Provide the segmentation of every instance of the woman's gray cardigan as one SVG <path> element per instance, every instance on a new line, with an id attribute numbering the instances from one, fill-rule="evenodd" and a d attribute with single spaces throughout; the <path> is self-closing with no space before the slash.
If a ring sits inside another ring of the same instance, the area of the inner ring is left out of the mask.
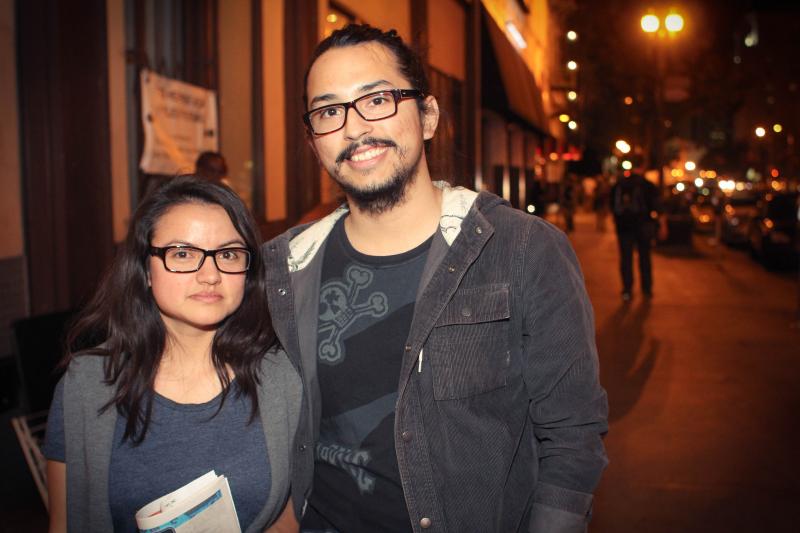
<path id="1" fill-rule="evenodd" d="M 114 389 L 104 383 L 103 356 L 86 355 L 73 359 L 64 377 L 64 419 L 66 451 L 67 522 L 69 532 L 111 532 L 113 528 L 108 496 L 109 469 L 117 412 L 113 406 L 98 415 L 98 410 L 113 398 Z M 258 396 L 260 416 L 266 440 L 272 482 L 268 500 L 246 533 L 261 531 L 278 517 L 288 497 L 290 488 L 290 459 L 302 401 L 302 387 L 300 378 L 282 350 L 271 350 L 262 360 Z"/>

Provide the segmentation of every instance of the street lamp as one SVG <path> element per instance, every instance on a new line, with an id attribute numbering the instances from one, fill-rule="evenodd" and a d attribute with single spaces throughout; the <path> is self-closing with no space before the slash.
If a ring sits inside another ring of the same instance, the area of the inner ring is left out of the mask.
<path id="1" fill-rule="evenodd" d="M 648 33 L 654 33 L 659 30 L 660 24 L 660 19 L 656 16 L 652 14 L 646 14 L 641 19 L 641 24 L 642 30 Z"/>
<path id="2" fill-rule="evenodd" d="M 682 16 L 676 13 L 670 13 L 665 19 L 665 26 L 668 31 L 672 33 L 676 33 L 681 31 L 684 26 L 684 20 Z"/>
<path id="3" fill-rule="evenodd" d="M 663 110 L 664 92 L 664 80 L 666 68 L 663 50 L 658 44 L 654 43 L 654 48 L 657 77 L 653 87 L 655 107 L 654 121 L 650 126 L 652 130 L 650 153 L 651 165 L 657 169 L 660 187 L 664 186 L 664 178 L 662 157 L 663 147 L 663 134 L 662 129 L 665 123 Z M 641 17 L 640 24 L 642 29 L 646 34 L 655 36 L 660 39 L 666 36 L 674 37 L 684 29 L 684 19 L 680 14 L 673 11 L 666 14 L 663 20 L 653 12 L 648 13 Z"/>

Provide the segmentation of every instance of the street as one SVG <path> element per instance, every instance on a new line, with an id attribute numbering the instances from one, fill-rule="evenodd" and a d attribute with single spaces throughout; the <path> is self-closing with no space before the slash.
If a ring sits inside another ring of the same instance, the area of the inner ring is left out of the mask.
<path id="1" fill-rule="evenodd" d="M 631 303 L 621 302 L 616 242 L 611 223 L 604 234 L 595 230 L 593 216 L 583 213 L 571 238 L 580 259 L 595 312 L 602 383 L 609 393 L 610 429 L 606 442 L 610 463 L 597 492 L 590 531 L 594 533 L 645 532 L 792 532 L 800 529 L 794 510 L 800 494 L 798 459 L 800 391 L 800 332 L 797 328 L 798 283 L 796 272 L 769 273 L 750 259 L 744 251 L 710 244 L 707 236 L 694 236 L 694 250 L 656 250 L 653 255 L 654 297 L 650 302 L 635 292 Z"/>

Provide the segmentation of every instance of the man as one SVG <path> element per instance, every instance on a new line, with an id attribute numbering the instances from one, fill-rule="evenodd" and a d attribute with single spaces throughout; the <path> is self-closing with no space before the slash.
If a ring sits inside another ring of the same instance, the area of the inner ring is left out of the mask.
<path id="1" fill-rule="evenodd" d="M 196 167 L 195 174 L 199 177 L 210 181 L 229 185 L 227 179 L 228 169 L 225 159 L 221 153 L 209 151 L 201 152 L 196 161 Z"/>
<path id="2" fill-rule="evenodd" d="M 310 143 L 320 163 L 343 189 L 348 203 L 315 224 L 295 228 L 266 244 L 270 311 L 281 343 L 301 370 L 312 416 L 300 434 L 293 469 L 301 480 L 314 460 L 313 490 L 304 507 L 304 494 L 295 487 L 294 504 L 303 509 L 302 530 L 348 533 L 410 531 L 489 532 L 584 532 L 595 488 L 606 462 L 601 436 L 606 432 L 607 399 L 599 383 L 592 314 L 577 261 L 564 235 L 540 219 L 522 214 L 498 197 L 432 182 L 423 144 L 435 134 L 439 114 L 436 99 L 429 95 L 422 64 L 397 35 L 360 24 L 333 33 L 318 46 L 306 76 L 306 122 Z"/>
<path id="3" fill-rule="evenodd" d="M 611 204 L 618 240 L 620 255 L 620 269 L 623 286 L 622 297 L 623 301 L 630 301 L 632 297 L 633 281 L 633 253 L 635 248 L 638 253 L 640 283 L 642 294 L 647 298 L 652 297 L 652 287 L 651 244 L 658 230 L 659 237 L 666 238 L 666 220 L 658 215 L 658 188 L 642 176 L 640 169 L 621 178 L 611 189 Z"/>

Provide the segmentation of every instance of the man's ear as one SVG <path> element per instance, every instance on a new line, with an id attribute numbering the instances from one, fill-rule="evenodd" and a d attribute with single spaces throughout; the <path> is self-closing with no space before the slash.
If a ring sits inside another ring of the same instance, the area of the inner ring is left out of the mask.
<path id="1" fill-rule="evenodd" d="M 314 134 L 306 129 L 305 136 L 306 141 L 308 145 L 312 151 L 318 162 L 319 162 L 319 154 L 316 147 L 315 142 L 314 143 L 315 138 Z"/>
<path id="2" fill-rule="evenodd" d="M 424 100 L 424 104 L 425 110 L 422 115 L 423 137 L 424 140 L 429 140 L 433 138 L 437 128 L 440 114 L 437 101 L 435 97 L 429 94 Z"/>

